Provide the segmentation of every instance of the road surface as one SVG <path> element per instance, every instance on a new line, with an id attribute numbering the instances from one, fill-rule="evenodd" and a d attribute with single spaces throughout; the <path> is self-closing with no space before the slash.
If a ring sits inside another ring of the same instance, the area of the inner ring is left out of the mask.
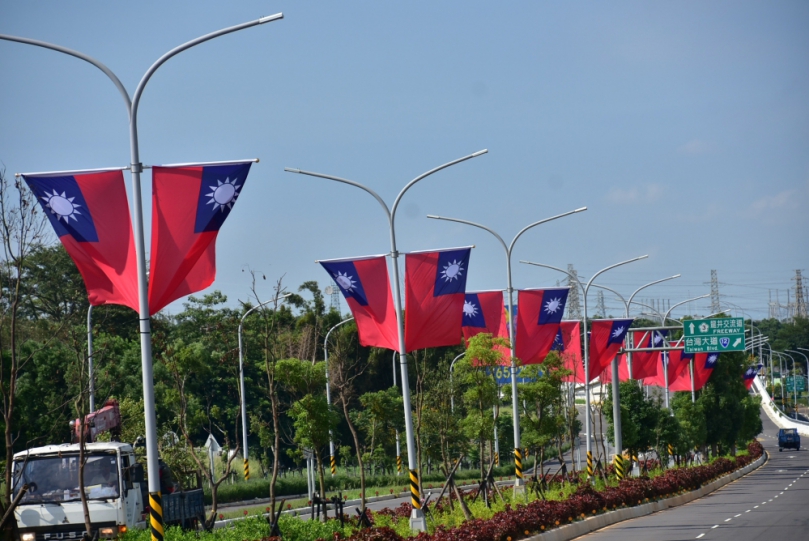
<path id="1" fill-rule="evenodd" d="M 765 465 L 746 476 L 705 497 L 685 505 L 636 519 L 622 522 L 579 538 L 584 541 L 634 541 L 647 540 L 672 541 L 700 539 L 704 541 L 802 540 L 809 539 L 809 453 L 803 447 L 800 451 L 788 450 L 779 453 L 777 445 L 777 427 L 762 413 L 764 431 L 759 439 L 771 456 Z"/>

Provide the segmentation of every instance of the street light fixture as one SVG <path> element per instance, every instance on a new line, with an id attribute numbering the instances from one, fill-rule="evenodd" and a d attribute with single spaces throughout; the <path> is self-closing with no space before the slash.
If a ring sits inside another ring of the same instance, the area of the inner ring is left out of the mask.
<path id="1" fill-rule="evenodd" d="M 490 228 L 481 224 L 463 219 L 451 218 L 428 214 L 428 218 L 459 223 L 483 229 L 494 236 L 500 243 L 505 251 L 506 259 L 509 326 L 508 324 L 511 361 L 512 407 L 515 468 L 515 476 L 514 493 L 524 493 L 525 487 L 522 476 L 522 458 L 518 391 L 515 358 L 515 337 L 516 329 L 514 324 L 511 256 L 516 242 L 525 232 L 532 228 L 554 220 L 587 210 L 586 206 L 577 209 L 544 219 L 527 225 L 518 232 L 509 244 L 496 232 Z"/>
<path id="2" fill-rule="evenodd" d="M 327 404 L 330 409 L 331 407 L 330 380 L 329 374 L 328 353 L 327 345 L 329 337 L 332 331 L 344 324 L 354 319 L 352 316 L 341 321 L 329 329 L 324 339 L 324 358 L 325 364 L 326 392 Z M 336 472 L 336 467 L 335 450 L 332 429 L 329 427 L 329 437 L 330 465 L 331 475 L 334 476 Z"/>
<path id="3" fill-rule="evenodd" d="M 140 162 L 137 123 L 137 116 L 140 99 L 151 77 L 166 61 L 187 49 L 221 36 L 283 18 L 283 14 L 279 13 L 216 31 L 189 41 L 165 53 L 145 72 L 137 86 L 132 99 L 118 77 L 105 65 L 92 57 L 68 48 L 38 40 L 4 34 L 0 34 L 0 39 L 46 48 L 84 60 L 101 70 L 112 82 L 124 100 L 129 120 L 130 152 L 130 167 L 132 183 L 133 205 L 132 219 L 137 266 L 139 309 L 139 330 L 141 350 L 145 432 L 149 499 L 149 506 L 152 511 L 150 518 L 151 537 L 162 539 L 164 535 L 162 513 L 157 441 L 157 430 L 151 340 L 150 314 L 148 302 L 148 284 L 146 264 L 140 175 L 144 165 Z"/>
<path id="4" fill-rule="evenodd" d="M 662 355 L 663 361 L 665 388 L 665 407 L 670 410 L 670 405 L 668 371 L 668 364 L 669 360 L 667 354 Z M 665 320 L 668 319 L 673 310 L 679 306 L 704 298 L 710 297 L 710 293 L 682 301 L 671 306 L 664 315 L 661 321 L 661 325 L 665 325 Z M 692 390 L 692 402 L 694 402 L 695 398 L 693 374 L 693 359 L 690 363 Z"/>
<path id="5" fill-rule="evenodd" d="M 286 294 L 279 297 L 278 296 L 265 302 L 261 302 L 248 310 L 241 318 L 238 329 L 239 367 L 241 406 L 241 413 L 243 444 L 244 474 L 245 480 L 249 480 L 249 470 L 247 418 L 244 370 L 243 353 L 243 341 L 242 337 L 244 320 L 252 312 L 272 302 L 276 302 L 276 310 L 278 301 L 288 297 L 292 294 Z"/>
<path id="6" fill-rule="evenodd" d="M 416 450 L 414 438 L 407 364 L 407 355 L 404 338 L 403 307 L 399 277 L 399 253 L 396 246 L 395 223 L 396 212 L 403 196 L 411 187 L 421 180 L 441 170 L 487 153 L 487 148 L 446 163 L 430 170 L 418 176 L 405 185 L 396 197 L 393 204 L 390 208 L 374 190 L 360 183 L 344 178 L 292 168 L 285 168 L 285 172 L 296 173 L 336 181 L 356 187 L 370 194 L 382 207 L 386 214 L 388 222 L 393 270 L 394 302 L 396 311 L 402 385 L 403 408 L 405 420 L 412 509 L 410 520 L 411 529 L 422 532 L 427 530 L 426 520 L 422 507 L 416 458 Z"/>

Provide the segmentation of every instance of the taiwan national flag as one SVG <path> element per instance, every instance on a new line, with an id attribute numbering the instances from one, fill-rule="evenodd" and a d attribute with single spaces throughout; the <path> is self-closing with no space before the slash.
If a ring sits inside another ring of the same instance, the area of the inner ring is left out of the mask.
<path id="1" fill-rule="evenodd" d="M 683 379 L 687 379 L 690 391 L 690 383 L 689 368 L 690 362 L 694 355 L 685 353 L 684 350 L 678 349 L 665 352 L 668 358 L 668 364 L 667 369 L 668 375 L 669 389 L 675 383 Z M 682 342 L 676 345 L 682 346 Z"/>
<path id="2" fill-rule="evenodd" d="M 564 363 L 563 367 L 573 373 L 564 377 L 563 381 L 567 382 L 584 383 L 584 374 L 582 361 L 580 321 L 562 321 L 553 345 L 551 350 L 559 351 Z"/>
<path id="3" fill-rule="evenodd" d="M 751 366 L 744 372 L 743 377 L 745 388 L 749 391 L 758 372 L 757 367 Z"/>
<path id="4" fill-rule="evenodd" d="M 119 170 L 89 173 L 61 173 L 54 175 L 22 175 L 42 207 L 57 235 L 83 277 L 91 305 L 116 304 L 127 306 L 138 312 L 137 265 L 129 210 L 122 172 Z"/>
<path id="5" fill-rule="evenodd" d="M 537 364 L 543 361 L 553 345 L 559 331 L 569 290 L 569 288 L 556 288 L 543 290 L 518 290 L 518 298 L 515 345 L 515 354 L 522 364 Z"/>
<path id="6" fill-rule="evenodd" d="M 250 169 L 251 162 L 238 162 L 226 164 L 191 166 L 154 166 L 153 171 L 153 188 L 151 260 L 148 292 L 150 313 L 154 314 L 174 300 L 206 288 L 214 282 L 216 271 L 215 242 L 220 229 L 240 195 Z"/>
<path id="7" fill-rule="evenodd" d="M 347 302 L 357 325 L 359 340 L 361 346 L 385 348 L 398 351 L 398 330 L 395 307 L 392 298 L 385 255 L 363 258 L 322 261 L 319 262 L 339 287 Z"/>
<path id="8" fill-rule="evenodd" d="M 457 345 L 461 342 L 463 313 L 466 283 L 471 247 L 440 251 L 416 252 L 406 254 L 405 295 L 406 299 L 405 312 L 405 340 L 407 352 L 426 348 Z"/>
<path id="9" fill-rule="evenodd" d="M 633 352 L 632 357 L 632 378 L 638 380 L 656 376 L 660 357 L 660 351 L 650 351 L 646 352 Z M 668 334 L 667 330 L 660 331 L 632 331 L 632 337 L 634 346 L 640 348 L 662 347 Z"/>
<path id="10" fill-rule="evenodd" d="M 502 291 L 495 291 L 465 293 L 463 308 L 462 328 L 463 336 L 467 340 L 480 333 L 489 333 L 494 337 L 509 338 L 506 323 L 506 316 L 504 308 Z"/>
<path id="11" fill-rule="evenodd" d="M 703 353 L 693 354 L 694 358 L 694 372 L 693 376 L 694 382 L 694 390 L 700 390 L 707 382 L 719 357 L 719 353 L 713 352 L 709 353 Z M 688 368 L 685 369 L 681 376 L 675 380 L 674 384 L 670 384 L 670 391 L 691 391 L 691 378 Z"/>
<path id="12" fill-rule="evenodd" d="M 701 390 L 708 381 L 715 367 L 720 355 L 718 352 L 711 352 L 709 353 L 697 354 L 695 358 L 695 390 Z"/>
<path id="13" fill-rule="evenodd" d="M 618 319 L 614 320 L 604 319 L 591 321 L 591 332 L 589 338 L 589 368 L 588 381 L 591 381 L 600 375 L 612 360 L 620 349 L 633 319 Z"/>
<path id="14" fill-rule="evenodd" d="M 466 293 L 463 308 L 462 332 L 466 341 L 480 333 L 489 333 L 494 337 L 508 339 L 506 316 L 503 303 L 503 295 L 501 290 L 492 291 Z M 510 364 L 510 351 L 501 345 L 494 348 L 501 354 L 501 364 Z"/>

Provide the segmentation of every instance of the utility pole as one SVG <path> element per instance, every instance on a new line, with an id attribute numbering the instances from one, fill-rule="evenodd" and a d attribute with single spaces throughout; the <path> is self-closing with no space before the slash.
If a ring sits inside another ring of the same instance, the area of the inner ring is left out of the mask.
<path id="1" fill-rule="evenodd" d="M 566 305 L 567 314 L 566 319 L 571 320 L 581 320 L 582 318 L 581 302 L 578 289 L 578 280 L 577 273 L 572 264 L 568 264 L 567 270 L 569 274 L 567 282 L 569 287 L 570 287 L 568 299 Z"/>
<path id="2" fill-rule="evenodd" d="M 805 318 L 807 317 L 807 309 L 806 300 L 804 294 L 804 289 L 802 283 L 802 277 L 801 270 L 797 268 L 796 274 L 793 280 L 795 280 L 795 307 L 794 316 Z"/>
<path id="3" fill-rule="evenodd" d="M 604 298 L 604 294 L 602 290 L 598 290 L 597 302 L 596 315 L 601 318 L 606 318 L 606 311 Z"/>
<path id="4" fill-rule="evenodd" d="M 719 288 L 719 284 L 716 270 L 711 270 L 710 294 L 711 296 L 711 312 L 714 313 L 721 311 L 720 300 Z"/>

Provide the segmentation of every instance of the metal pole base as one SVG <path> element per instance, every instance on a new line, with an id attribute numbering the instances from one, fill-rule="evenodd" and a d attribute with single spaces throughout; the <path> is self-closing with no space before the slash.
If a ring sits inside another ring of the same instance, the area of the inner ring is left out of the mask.
<path id="1" fill-rule="evenodd" d="M 516 496 L 524 496 L 526 493 L 526 487 L 524 479 L 516 479 L 513 488 L 513 494 L 516 498 Z"/>
<path id="2" fill-rule="evenodd" d="M 412 531 L 417 532 L 427 532 L 427 527 L 426 518 L 423 511 L 420 509 L 412 509 L 411 513 L 410 522 L 410 527 Z"/>

